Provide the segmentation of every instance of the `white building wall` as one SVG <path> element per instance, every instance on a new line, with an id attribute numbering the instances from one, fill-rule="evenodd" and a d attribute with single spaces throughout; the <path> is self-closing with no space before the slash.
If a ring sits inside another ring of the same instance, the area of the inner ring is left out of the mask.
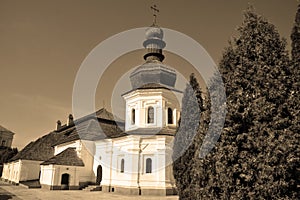
<path id="1" fill-rule="evenodd" d="M 41 169 L 40 184 L 47 185 L 52 185 L 53 181 L 53 165 L 41 165 Z"/>
<path id="2" fill-rule="evenodd" d="M 41 168 L 41 175 L 40 182 L 42 185 L 55 186 L 61 186 L 61 178 L 64 173 L 65 175 L 65 173 L 70 175 L 69 180 L 69 185 L 72 186 L 79 186 L 80 179 L 79 175 L 82 167 L 73 166 L 53 165 L 42 165 Z"/>
<path id="3" fill-rule="evenodd" d="M 79 177 L 79 182 L 95 182 L 96 178 L 96 175 L 93 170 L 94 154 L 95 149 L 94 144 L 94 142 L 85 140 L 78 140 L 55 146 L 55 152 L 54 154 L 56 155 L 60 153 L 68 148 L 76 148 L 77 153 L 79 158 L 83 160 L 85 166 L 78 169 L 80 170 Z"/>
<path id="4" fill-rule="evenodd" d="M 21 160 L 20 167 L 19 177 L 19 181 L 36 180 L 38 180 L 40 175 L 40 163 L 44 162 L 43 161 L 39 161 L 25 160 Z"/>
<path id="5" fill-rule="evenodd" d="M 3 170 L 2 178 L 6 179 L 15 183 L 19 183 L 21 181 L 35 180 L 39 179 L 40 169 L 40 164 L 42 161 L 22 160 L 18 160 L 13 162 L 7 163 L 5 164 Z"/>
<path id="6" fill-rule="evenodd" d="M 128 188 L 135 188 L 139 187 L 148 189 L 155 188 L 161 188 L 174 187 L 175 184 L 172 172 L 171 159 L 172 151 L 169 147 L 171 142 L 173 142 L 173 136 L 148 136 L 144 137 L 138 136 L 126 136 L 121 138 L 109 139 L 96 142 L 95 160 L 93 168 L 95 175 L 98 165 L 101 165 L 103 169 L 103 176 L 101 185 Z M 146 173 L 146 158 L 152 158 L 152 173 Z M 120 172 L 121 159 L 125 159 L 124 173 Z"/>
<path id="7" fill-rule="evenodd" d="M 123 96 L 125 100 L 126 104 L 125 129 L 126 131 L 141 128 L 161 127 L 168 126 L 176 126 L 179 119 L 180 111 L 180 104 L 175 92 L 169 90 L 163 89 L 148 89 L 146 90 L 136 90 Z M 147 123 L 147 110 L 151 105 L 154 109 L 154 123 Z M 167 115 L 168 108 L 171 108 L 173 112 L 173 124 L 168 124 L 168 113 Z M 135 122 L 136 123 L 132 124 L 132 109 L 135 109 Z"/>

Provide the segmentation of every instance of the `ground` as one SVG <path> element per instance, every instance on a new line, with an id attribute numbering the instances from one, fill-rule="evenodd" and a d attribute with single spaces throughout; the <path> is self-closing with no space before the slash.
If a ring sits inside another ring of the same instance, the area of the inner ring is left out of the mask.
<path id="1" fill-rule="evenodd" d="M 109 193 L 97 192 L 91 192 L 78 190 L 64 191 L 52 191 L 44 189 L 28 189 L 21 186 L 14 186 L 0 180 L 0 200 L 11 200 L 9 199 L 16 200 L 53 200 L 54 198 L 58 200 L 71 200 L 75 199 L 100 200 L 98 199 L 115 200 L 119 199 L 126 200 L 132 200 L 134 197 L 134 200 L 178 200 L 177 196 L 160 197 L 150 196 L 130 196 L 118 195 Z"/>

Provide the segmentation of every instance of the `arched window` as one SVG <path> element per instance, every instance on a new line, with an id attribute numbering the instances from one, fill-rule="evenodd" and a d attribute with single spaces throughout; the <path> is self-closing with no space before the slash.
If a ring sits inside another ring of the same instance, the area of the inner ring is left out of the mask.
<path id="1" fill-rule="evenodd" d="M 149 108 L 148 106 L 147 117 L 147 123 L 154 123 L 154 109 L 151 105 Z"/>
<path id="2" fill-rule="evenodd" d="M 125 162 L 124 159 L 121 159 L 120 173 L 124 173 L 124 166 Z"/>
<path id="3" fill-rule="evenodd" d="M 134 107 L 131 111 L 131 124 L 134 125 L 135 123 L 135 111 Z"/>
<path id="4" fill-rule="evenodd" d="M 168 108 L 168 124 L 173 124 L 173 110 L 170 108 Z"/>
<path id="5" fill-rule="evenodd" d="M 152 173 L 152 159 L 151 158 L 147 158 L 146 161 L 146 173 Z"/>

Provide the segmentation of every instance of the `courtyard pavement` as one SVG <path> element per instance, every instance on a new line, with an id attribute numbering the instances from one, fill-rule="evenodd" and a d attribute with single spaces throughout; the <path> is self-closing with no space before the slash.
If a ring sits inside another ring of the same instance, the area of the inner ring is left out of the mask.
<path id="1" fill-rule="evenodd" d="M 106 193 L 97 191 L 92 192 L 79 190 L 57 190 L 53 191 L 44 189 L 28 189 L 24 187 L 20 186 L 11 185 L 5 182 L 0 181 L 0 200 L 51 200 L 55 199 L 56 200 L 75 200 L 73 199 L 96 200 L 102 199 L 109 200 L 116 200 L 120 199 L 125 200 L 133 200 L 131 199 L 138 200 L 178 200 L 178 196 L 156 197 L 158 196 L 138 196 L 118 195 L 110 193 Z"/>

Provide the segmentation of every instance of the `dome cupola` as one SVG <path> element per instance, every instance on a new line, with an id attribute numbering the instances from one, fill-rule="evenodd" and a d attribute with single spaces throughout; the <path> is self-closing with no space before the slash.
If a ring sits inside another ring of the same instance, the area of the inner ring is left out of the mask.
<path id="1" fill-rule="evenodd" d="M 156 20 L 156 14 L 154 14 L 154 19 L 153 23 L 150 27 L 146 29 L 145 36 L 146 39 L 143 43 L 144 48 L 147 50 L 146 54 L 144 55 L 145 63 L 139 66 L 131 73 L 130 78 L 131 84 L 133 89 L 139 88 L 151 83 L 159 84 L 163 86 L 174 88 L 176 80 L 176 74 L 175 70 L 162 63 L 164 59 L 163 50 L 167 44 L 163 40 L 164 34 L 163 29 L 158 26 Z M 159 11 L 155 8 L 157 12 Z"/>

